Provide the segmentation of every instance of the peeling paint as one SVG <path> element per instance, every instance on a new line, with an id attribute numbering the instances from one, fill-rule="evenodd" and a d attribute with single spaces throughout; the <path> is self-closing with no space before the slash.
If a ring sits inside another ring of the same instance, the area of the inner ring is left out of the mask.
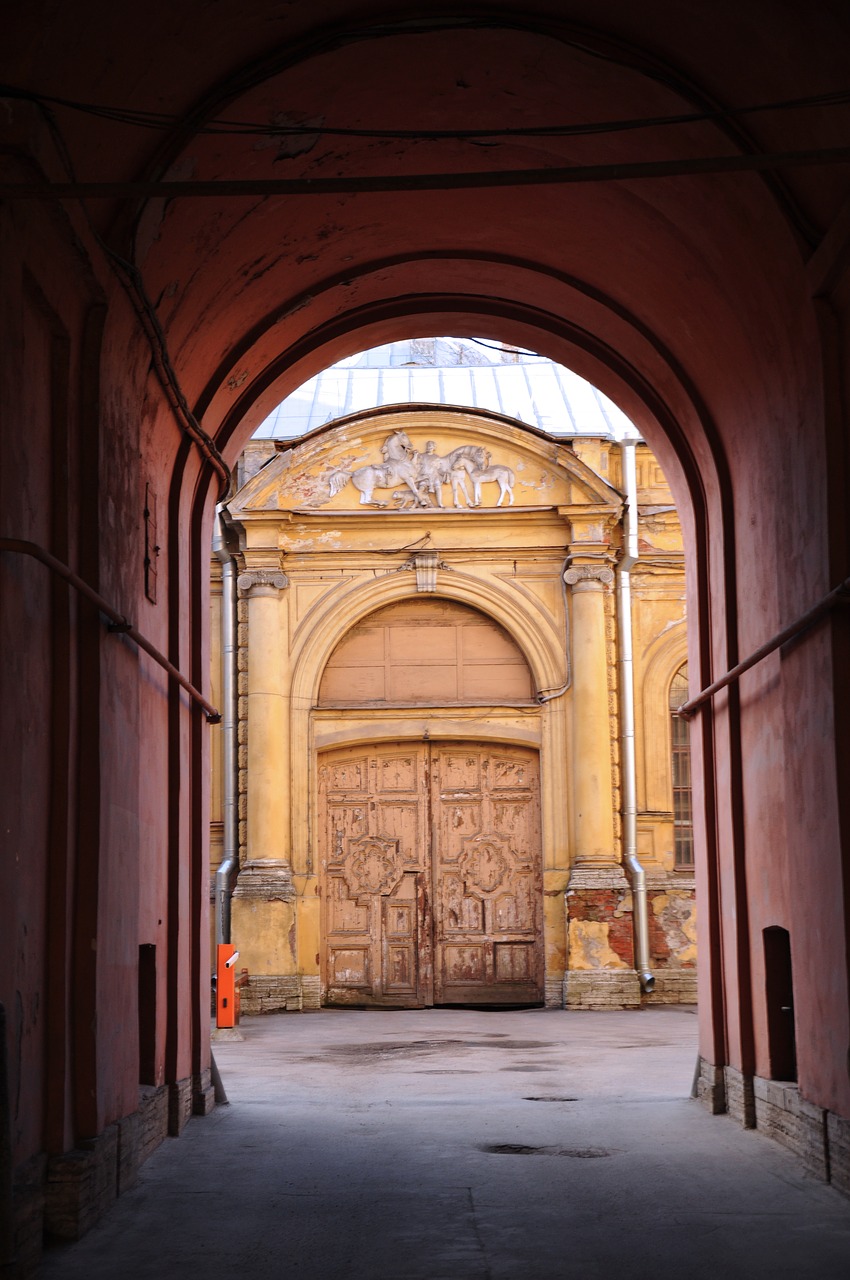
<path id="1" fill-rule="evenodd" d="M 573 970 L 612 969 L 625 969 L 629 967 L 609 945 L 609 925 L 601 921 L 571 921 L 568 929 L 569 945 L 569 967 Z"/>

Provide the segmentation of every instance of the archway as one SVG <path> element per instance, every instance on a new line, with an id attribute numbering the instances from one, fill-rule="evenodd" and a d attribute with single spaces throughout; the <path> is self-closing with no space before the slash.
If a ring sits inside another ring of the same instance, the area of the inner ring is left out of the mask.
<path id="1" fill-rule="evenodd" d="M 220 468 L 214 449 L 232 461 L 256 421 L 285 388 L 344 351 L 430 327 L 504 338 L 563 359 L 589 375 L 637 420 L 672 481 L 690 547 L 691 683 L 704 687 L 846 576 L 844 171 L 833 150 L 846 142 L 845 62 L 847 6 L 759 13 L 744 25 L 733 6 L 692 6 L 672 25 L 667 6 L 541 2 L 532 16 L 497 0 L 468 18 L 438 7 L 399 19 L 381 6 L 319 5 L 274 17 L 275 42 L 263 7 L 237 21 L 230 7 L 150 5 L 144 22 L 118 30 L 92 5 L 84 58 L 64 56 L 79 45 L 81 10 L 56 15 L 47 32 L 37 10 L 20 12 L 21 65 L 4 163 L 11 184 L 66 184 L 69 156 L 82 177 L 116 181 L 83 211 L 60 190 L 27 207 L 10 196 L 2 211 L 12 340 L 4 346 L 4 514 L 13 537 L 41 542 L 134 619 L 196 686 L 206 679 L 206 554 Z M 17 1165 L 98 1142 L 94 1163 L 116 1165 L 108 1131 L 137 1110 L 138 947 L 156 946 L 153 1076 L 174 1130 L 209 1102 L 206 1002 L 206 748 L 203 721 L 129 643 L 103 634 L 94 611 L 67 605 L 4 552 L 4 649 L 13 667 L 3 735 L 22 749 L 2 785 L 21 882 L 10 896 L 3 1002 L 22 1009 L 14 1078 L 44 1080 L 15 1140 Z M 702 715 L 694 734 L 697 866 L 706 912 L 701 992 L 703 1093 L 750 1123 L 756 1079 L 770 1076 L 761 931 L 788 928 L 797 986 L 812 997 L 797 1004 L 800 1090 L 840 1127 L 850 1112 L 847 907 L 847 746 L 845 629 L 834 620 L 751 672 Z M 158 600 L 144 594 L 145 493 L 157 501 Z M 132 94 L 143 115 L 112 109 Z M 73 110 L 97 91 L 96 114 Z M 201 34 L 185 59 L 186 30 Z M 805 91 L 818 107 L 790 104 Z"/>

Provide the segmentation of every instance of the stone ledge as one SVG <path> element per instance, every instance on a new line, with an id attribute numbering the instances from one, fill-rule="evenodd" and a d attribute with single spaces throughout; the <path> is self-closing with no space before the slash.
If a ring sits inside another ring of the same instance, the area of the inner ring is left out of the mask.
<path id="1" fill-rule="evenodd" d="M 569 970 L 564 978 L 565 1005 L 566 1009 L 620 1009 L 640 1007 L 641 998 L 638 974 L 633 970 L 611 969 Z"/>
<path id="2" fill-rule="evenodd" d="M 568 895 L 571 891 L 588 889 L 593 890 L 609 889 L 628 890 L 630 887 L 622 867 L 618 865 L 614 865 L 609 868 L 582 867 L 574 865 L 571 870 L 567 890 Z"/>
<path id="3" fill-rule="evenodd" d="M 290 864 L 286 861 L 269 859 L 245 863 L 239 873 L 233 895 L 237 899 L 256 899 L 264 901 L 292 901 L 296 896 Z"/>

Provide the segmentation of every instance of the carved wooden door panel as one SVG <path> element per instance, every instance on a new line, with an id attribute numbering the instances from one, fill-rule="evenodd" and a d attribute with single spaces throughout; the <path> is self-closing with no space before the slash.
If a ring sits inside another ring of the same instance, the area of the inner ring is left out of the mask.
<path id="1" fill-rule="evenodd" d="M 327 1004 L 414 1007 L 433 1004 L 492 1004 L 537 1003 L 543 1000 L 543 960 L 538 758 L 530 749 L 470 744 L 388 743 L 323 753 L 319 761 L 319 841 L 323 902 L 323 983 Z"/>
<path id="2" fill-rule="evenodd" d="M 433 831 L 434 921 L 434 999 L 437 1004 L 518 1004 L 542 1002 L 544 994 L 544 975 L 538 755 L 530 749 L 468 744 L 434 746 L 431 773 Z"/>
<path id="3" fill-rule="evenodd" d="M 322 878 L 324 933 L 323 982 L 327 1004 L 417 1007 L 432 1003 L 429 834 L 428 830 L 427 745 L 395 743 L 326 753 L 319 760 L 319 844 Z"/>

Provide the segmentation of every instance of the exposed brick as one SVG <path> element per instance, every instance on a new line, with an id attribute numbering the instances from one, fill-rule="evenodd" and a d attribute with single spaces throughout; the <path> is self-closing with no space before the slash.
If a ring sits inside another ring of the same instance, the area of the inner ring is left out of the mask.
<path id="1" fill-rule="evenodd" d="M 211 1078 L 211 1071 L 207 1069 L 193 1077 L 193 1085 L 192 1108 L 193 1114 L 204 1116 L 210 1114 L 215 1106 L 215 1098 Z"/>
<path id="2" fill-rule="evenodd" d="M 118 1122 L 118 1148 L 117 1195 L 121 1194 L 135 1185 L 138 1179 L 138 1173 L 141 1162 L 140 1153 L 143 1122 L 141 1114 L 137 1111 Z"/>
<path id="3" fill-rule="evenodd" d="M 829 1161 L 830 1179 L 834 1186 L 845 1194 L 850 1195 L 850 1120 L 829 1112 L 826 1116 L 826 1127 Z"/>
<path id="4" fill-rule="evenodd" d="M 564 984 L 564 980 L 563 975 L 552 976 L 547 974 L 545 981 L 544 1003 L 546 1008 L 563 1008 L 565 999 Z"/>
<path id="5" fill-rule="evenodd" d="M 800 1159 L 807 1171 L 826 1181 L 829 1177 L 829 1159 L 827 1145 L 827 1113 L 801 1097 L 798 1086 L 793 1082 L 775 1081 L 754 1077 L 754 1090 L 756 1127 L 793 1151 Z"/>
<path id="6" fill-rule="evenodd" d="M 697 976 L 695 967 L 666 968 L 653 965 L 652 971 L 655 978 L 655 988 L 651 995 L 643 995 L 643 1002 L 650 1004 L 697 1004 Z"/>
<path id="7" fill-rule="evenodd" d="M 728 1113 L 746 1128 L 754 1128 L 756 1124 L 753 1078 L 745 1075 L 736 1068 L 727 1065 L 724 1069 L 726 1108 Z"/>
<path id="8" fill-rule="evenodd" d="M 149 1086 L 141 1086 L 139 1092 L 139 1105 L 140 1127 L 138 1138 L 139 1142 L 139 1166 L 143 1164 L 152 1153 L 168 1135 L 168 1089 L 165 1085 L 157 1087 Z"/>
<path id="9" fill-rule="evenodd" d="M 168 1133 L 173 1136 L 179 1136 L 192 1114 L 192 1077 L 188 1077 L 168 1086 Z"/>
<path id="10" fill-rule="evenodd" d="M 82 1141 L 76 1149 L 49 1159 L 45 1203 L 45 1228 L 51 1234 L 64 1240 L 77 1240 L 100 1218 L 118 1194 L 118 1167 L 119 1127 L 114 1123 L 96 1138 Z"/>
<path id="11" fill-rule="evenodd" d="M 726 1112 L 726 1082 L 724 1068 L 710 1063 L 700 1057 L 697 1078 L 697 1099 L 713 1114 L 722 1114 Z"/>
<path id="12" fill-rule="evenodd" d="M 12 1189 L 14 1266 L 9 1272 L 16 1280 L 34 1275 L 41 1257 L 44 1230 L 45 1184 L 47 1158 L 42 1154 L 37 1154 L 16 1169 Z"/>
<path id="13" fill-rule="evenodd" d="M 571 1010 L 584 1009 L 612 1009 L 635 1008 L 640 1007 L 640 989 L 638 976 L 634 970 L 612 970 L 595 969 L 569 971 L 565 976 L 566 1007 Z"/>

